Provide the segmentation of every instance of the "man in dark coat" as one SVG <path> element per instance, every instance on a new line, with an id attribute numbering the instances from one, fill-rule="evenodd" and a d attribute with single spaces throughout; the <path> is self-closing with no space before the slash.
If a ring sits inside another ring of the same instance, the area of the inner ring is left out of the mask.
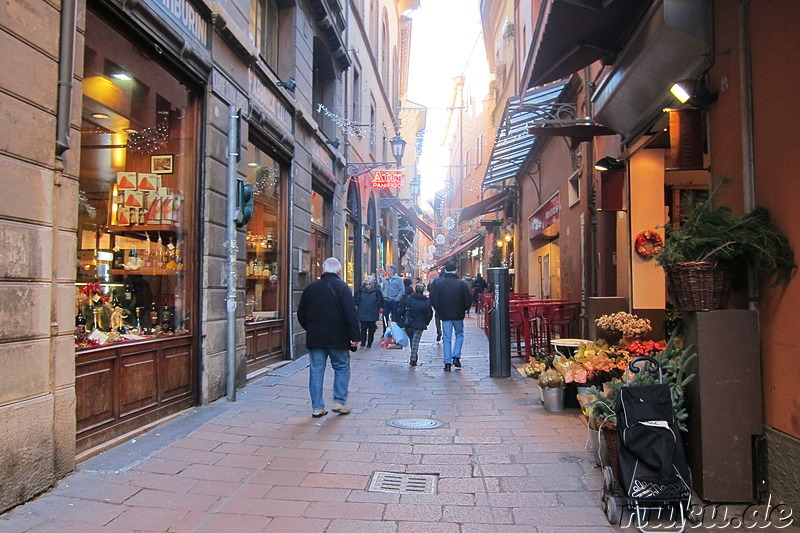
<path id="1" fill-rule="evenodd" d="M 461 367 L 460 359 L 464 336 L 464 326 L 463 322 L 467 309 L 471 306 L 472 298 L 466 284 L 456 276 L 457 266 L 449 261 L 445 266 L 445 274 L 440 280 L 430 286 L 431 301 L 438 317 L 442 320 L 444 371 L 450 371 L 452 366 Z M 455 341 L 452 345 L 453 331 L 455 334 Z"/>
<path id="2" fill-rule="evenodd" d="M 478 302 L 481 294 L 487 289 L 488 285 L 487 281 L 482 277 L 481 273 L 477 273 L 476 278 L 473 285 L 473 304 L 474 302 L 476 313 L 478 309 Z"/>
<path id="3" fill-rule="evenodd" d="M 312 416 L 318 418 L 327 414 L 323 397 L 323 384 L 327 358 L 330 357 L 332 367 L 334 371 L 333 398 L 333 411 L 340 414 L 348 414 L 351 410 L 346 404 L 350 375 L 350 349 L 355 350 L 360 340 L 359 322 L 355 305 L 349 287 L 339 278 L 342 268 L 341 263 L 336 258 L 330 257 L 323 262 L 323 274 L 320 279 L 306 287 L 301 296 L 297 313 L 299 323 L 306 331 L 306 345 L 309 350 L 310 367 L 309 388 L 312 404 Z"/>

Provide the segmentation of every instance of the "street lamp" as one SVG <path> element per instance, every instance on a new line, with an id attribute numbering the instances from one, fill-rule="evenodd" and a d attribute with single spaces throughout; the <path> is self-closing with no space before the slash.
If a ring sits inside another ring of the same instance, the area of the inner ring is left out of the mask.
<path id="1" fill-rule="evenodd" d="M 421 193 L 421 184 L 419 175 L 417 174 L 414 178 L 409 185 L 409 189 L 412 197 L 419 197 Z"/>
<path id="2" fill-rule="evenodd" d="M 394 165 L 399 169 L 401 168 L 403 155 L 407 144 L 400 136 L 398 131 L 395 136 L 389 142 L 391 146 L 392 153 L 396 161 L 395 163 L 389 162 L 377 162 L 365 163 L 361 162 L 355 163 L 348 163 L 346 166 L 347 175 L 350 177 L 357 177 L 377 168 L 390 167 Z"/>

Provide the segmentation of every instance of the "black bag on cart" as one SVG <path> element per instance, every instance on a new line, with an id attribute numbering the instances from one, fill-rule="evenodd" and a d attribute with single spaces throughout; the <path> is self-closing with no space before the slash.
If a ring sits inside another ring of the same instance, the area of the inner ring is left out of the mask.
<path id="1" fill-rule="evenodd" d="M 616 406 L 617 417 L 618 451 L 620 481 L 625 497 L 642 502 L 661 502 L 679 500 L 688 500 L 691 496 L 691 476 L 686 459 L 679 429 L 675 417 L 669 385 L 665 384 L 621 387 Z"/>

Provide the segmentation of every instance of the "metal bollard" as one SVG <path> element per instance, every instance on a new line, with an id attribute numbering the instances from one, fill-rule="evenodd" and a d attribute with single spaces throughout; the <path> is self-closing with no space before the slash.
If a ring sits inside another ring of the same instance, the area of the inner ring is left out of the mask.
<path id="1" fill-rule="evenodd" d="M 510 377 L 511 367 L 510 342 L 509 299 L 509 272 L 507 268 L 487 268 L 487 275 L 488 289 L 493 295 L 493 306 L 489 313 L 489 359 L 490 377 Z"/>

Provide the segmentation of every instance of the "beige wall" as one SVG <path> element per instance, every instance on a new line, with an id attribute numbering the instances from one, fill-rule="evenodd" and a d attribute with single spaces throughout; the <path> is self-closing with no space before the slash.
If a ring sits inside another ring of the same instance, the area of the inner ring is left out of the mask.
<path id="1" fill-rule="evenodd" d="M 75 234 L 76 230 L 78 149 L 68 150 L 63 162 L 55 159 L 55 123 L 59 21 L 59 12 L 48 2 L 20 2 L 13 0 L 0 5 L 0 40 L 4 50 L 0 81 L 0 165 L 4 170 L 0 175 L 0 285 L 0 428 L 0 513 L 48 489 L 56 479 L 73 470 L 75 463 L 74 320 Z M 77 147 L 81 88 L 78 80 L 73 89 L 71 143 Z M 76 72 L 82 71 L 82 53 L 76 53 Z M 79 35 L 76 50 L 84 49 Z"/>
<path id="2" fill-rule="evenodd" d="M 635 253 L 632 243 L 636 235 L 647 229 L 656 230 L 663 238 L 664 232 L 662 227 L 667 220 L 664 199 L 664 155 L 662 150 L 641 150 L 630 158 L 630 235 L 626 237 L 632 242 L 628 245 L 631 255 L 632 309 L 664 309 L 666 294 L 664 271 L 656 263 L 654 259 L 645 260 Z"/>

